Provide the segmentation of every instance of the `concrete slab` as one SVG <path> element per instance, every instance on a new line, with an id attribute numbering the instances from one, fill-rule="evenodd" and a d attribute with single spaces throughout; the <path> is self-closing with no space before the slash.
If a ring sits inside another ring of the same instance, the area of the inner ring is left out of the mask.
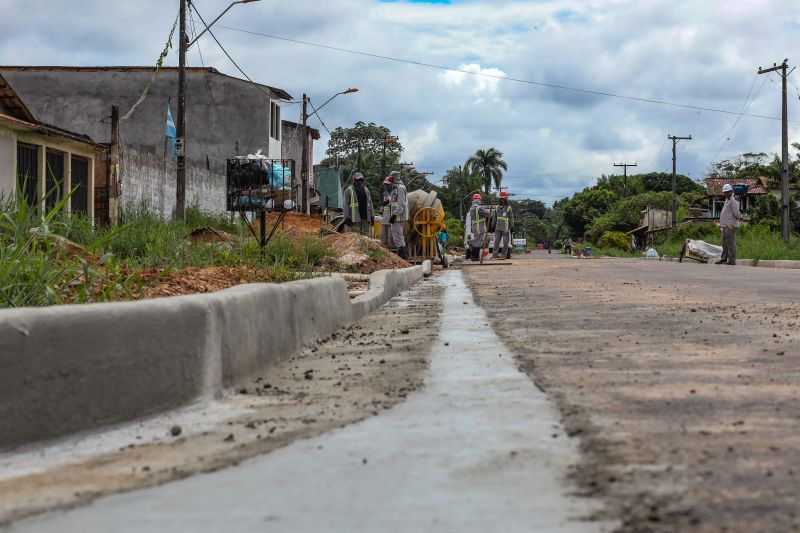
<path id="1" fill-rule="evenodd" d="M 448 284 L 442 320 L 443 330 L 433 345 L 430 372 L 423 389 L 411 395 L 406 402 L 381 415 L 316 438 L 297 442 L 273 453 L 209 475 L 198 476 L 152 489 L 109 497 L 84 508 L 18 523 L 10 531 L 116 531 L 232 531 L 353 532 L 457 531 L 461 532 L 604 531 L 611 525 L 575 520 L 596 510 L 593 501 L 567 496 L 564 480 L 568 467 L 578 460 L 575 442 L 565 436 L 555 408 L 534 383 L 517 369 L 515 359 L 487 325 L 486 313 L 476 305 L 459 272 L 449 271 L 439 279 Z"/>

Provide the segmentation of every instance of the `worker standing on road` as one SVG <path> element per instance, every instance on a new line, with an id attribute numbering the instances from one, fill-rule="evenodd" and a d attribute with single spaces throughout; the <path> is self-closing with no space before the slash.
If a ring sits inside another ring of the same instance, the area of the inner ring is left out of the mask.
<path id="1" fill-rule="evenodd" d="M 391 226 L 391 236 L 397 249 L 397 254 L 403 259 L 407 260 L 411 257 L 405 242 L 404 231 L 404 224 L 409 218 L 409 208 L 407 200 L 406 188 L 402 179 L 402 174 L 398 171 L 392 171 L 389 176 L 394 186 L 390 196 L 390 201 L 391 215 L 389 219 Z"/>
<path id="2" fill-rule="evenodd" d="M 726 199 L 721 212 L 719 223 L 722 229 L 722 254 L 720 260 L 715 264 L 721 264 L 736 265 L 736 233 L 740 223 L 743 219 L 739 209 L 739 202 L 733 194 L 733 187 L 729 184 L 724 184 L 722 190 Z"/>
<path id="3" fill-rule="evenodd" d="M 565 254 L 570 255 L 572 254 L 572 239 L 568 237 L 568 238 L 564 240 L 563 246 Z"/>
<path id="4" fill-rule="evenodd" d="M 495 232 L 493 256 L 496 258 L 506 259 L 510 254 L 510 237 L 514 230 L 514 218 L 512 209 L 508 204 L 508 197 L 509 195 L 507 191 L 501 191 L 499 197 L 499 205 L 495 211 L 494 215 L 495 219 Z M 500 254 L 501 242 L 503 251 L 502 255 Z"/>
<path id="5" fill-rule="evenodd" d="M 345 224 L 351 231 L 355 231 L 370 237 L 370 228 L 374 220 L 374 215 L 372 202 L 370 193 L 365 184 L 365 179 L 362 173 L 357 172 L 352 175 L 352 183 L 344 192 L 344 209 Z"/>
<path id="6" fill-rule="evenodd" d="M 480 261 L 480 256 L 482 252 L 483 241 L 486 237 L 488 222 L 492 212 L 482 206 L 482 199 L 480 194 L 476 193 L 473 196 L 472 205 L 470 209 L 471 225 L 467 238 L 470 249 L 470 259 L 474 261 Z"/>
<path id="7" fill-rule="evenodd" d="M 390 177 L 386 177 L 383 183 L 382 202 L 382 215 L 381 234 L 380 236 L 382 244 L 388 248 L 394 248 L 394 244 L 391 238 L 391 225 L 389 222 L 391 215 L 391 195 L 394 185 Z"/>

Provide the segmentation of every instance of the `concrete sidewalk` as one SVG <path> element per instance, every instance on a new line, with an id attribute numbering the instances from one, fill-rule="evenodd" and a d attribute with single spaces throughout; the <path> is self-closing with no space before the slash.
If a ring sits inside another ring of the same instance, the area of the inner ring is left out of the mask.
<path id="1" fill-rule="evenodd" d="M 430 372 L 424 388 L 408 397 L 407 401 L 378 416 L 319 437 L 303 441 L 232 468 L 146 490 L 105 498 L 89 506 L 65 513 L 52 514 L 16 524 L 10 531 L 261 531 L 313 532 L 324 531 L 457 531 L 461 532 L 508 531 L 601 531 L 609 525 L 575 520 L 594 511 L 594 502 L 567 496 L 563 480 L 569 465 L 577 461 L 575 445 L 562 431 L 555 408 L 526 375 L 519 372 L 511 355 L 487 325 L 487 315 L 475 305 L 460 272 L 450 272 L 439 278 L 448 285 L 444 304 L 443 329 L 433 346 Z"/>

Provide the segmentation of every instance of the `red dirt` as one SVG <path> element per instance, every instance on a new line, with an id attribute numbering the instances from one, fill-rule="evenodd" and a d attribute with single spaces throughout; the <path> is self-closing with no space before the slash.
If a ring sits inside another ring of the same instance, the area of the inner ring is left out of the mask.
<path id="1" fill-rule="evenodd" d="M 211 292 L 219 291 L 239 284 L 274 281 L 267 272 L 244 266 L 238 267 L 227 267 L 187 268 L 183 270 L 166 274 L 154 269 L 141 272 L 142 281 L 145 286 L 139 296 L 144 299 Z"/>
<path id="2" fill-rule="evenodd" d="M 306 236 L 319 236 L 321 229 L 329 230 L 333 227 L 326 222 L 318 218 L 298 213 L 287 213 L 278 231 L 283 231 L 289 236 L 293 238 L 299 239 Z M 267 216 L 267 233 L 271 230 L 278 217 L 278 213 L 269 213 Z M 255 220 L 253 224 L 254 230 L 258 233 L 260 226 L 260 220 Z"/>

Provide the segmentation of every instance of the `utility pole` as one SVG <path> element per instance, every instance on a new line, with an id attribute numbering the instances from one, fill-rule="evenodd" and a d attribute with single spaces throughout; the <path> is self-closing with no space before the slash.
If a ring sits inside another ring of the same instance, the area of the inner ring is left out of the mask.
<path id="1" fill-rule="evenodd" d="M 672 140 L 673 145 L 672 150 L 672 220 L 671 225 L 674 229 L 676 222 L 677 202 L 676 195 L 677 186 L 676 183 L 676 143 L 680 140 L 691 140 L 693 136 L 673 136 L 668 134 L 668 139 Z"/>
<path id="2" fill-rule="evenodd" d="M 302 99 L 302 156 L 301 165 L 301 186 L 302 188 L 300 196 L 301 206 L 300 213 L 306 213 L 307 209 L 307 195 L 308 173 L 307 163 L 308 157 L 307 153 L 308 149 L 308 140 L 307 121 L 308 117 L 307 110 L 308 97 L 304 92 Z"/>
<path id="3" fill-rule="evenodd" d="M 627 197 L 629 190 L 628 192 L 627 183 L 627 168 L 630 167 L 635 167 L 638 165 L 636 164 L 630 164 L 622 163 L 620 164 L 615 164 L 612 166 L 619 167 L 623 167 L 624 171 L 624 187 Z"/>
<path id="4" fill-rule="evenodd" d="M 758 74 L 763 74 L 775 71 L 779 71 L 782 78 L 782 145 L 781 200 L 781 237 L 785 242 L 789 242 L 790 232 L 789 226 L 790 222 L 789 179 L 788 152 L 788 119 L 787 96 L 787 77 L 791 72 L 787 73 L 788 63 L 788 59 L 784 59 L 781 65 L 774 64 L 771 68 L 763 69 L 759 67 Z"/>
<path id="5" fill-rule="evenodd" d="M 118 212 L 119 173 L 120 175 L 119 163 L 120 159 L 119 154 L 120 149 L 119 144 L 119 105 L 112 105 L 111 118 L 111 134 L 110 157 L 107 186 L 108 192 L 108 208 L 109 222 L 112 227 L 116 227 L 118 223 Z"/>
<path id="6" fill-rule="evenodd" d="M 179 65 L 178 88 L 178 121 L 176 127 L 176 135 L 175 144 L 177 160 L 176 193 L 176 207 L 175 216 L 177 220 L 185 220 L 185 149 L 186 107 L 186 52 L 188 39 L 186 33 L 186 7 L 187 0 L 180 0 L 179 29 Z"/>

